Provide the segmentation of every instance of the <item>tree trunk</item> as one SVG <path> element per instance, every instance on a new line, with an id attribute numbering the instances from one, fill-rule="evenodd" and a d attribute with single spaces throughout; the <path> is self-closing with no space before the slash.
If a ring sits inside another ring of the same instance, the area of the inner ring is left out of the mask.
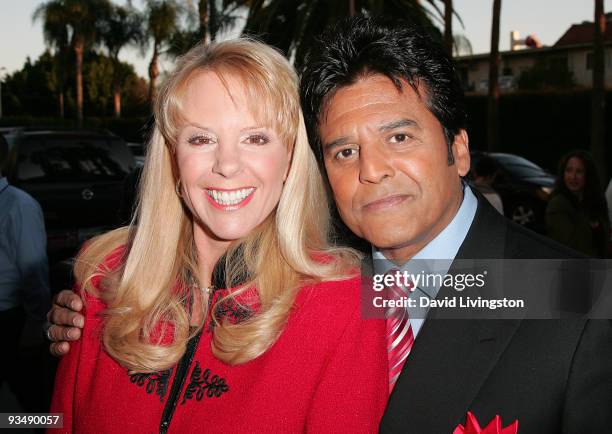
<path id="1" fill-rule="evenodd" d="M 114 117 L 118 119 L 121 117 L 121 73 L 120 75 L 121 67 L 121 63 L 118 57 L 119 53 L 119 50 L 109 52 L 109 57 L 111 57 L 113 65 L 112 83 L 113 95 Z"/>
<path id="2" fill-rule="evenodd" d="M 65 117 L 65 108 L 64 97 L 64 93 L 63 89 L 59 92 L 58 97 L 58 104 L 59 114 L 62 119 L 66 118 Z"/>
<path id="3" fill-rule="evenodd" d="M 149 65 L 149 102 L 152 106 L 156 95 L 156 80 L 159 75 L 159 69 L 158 65 L 159 51 L 158 44 L 155 42 L 153 56 Z"/>
<path id="4" fill-rule="evenodd" d="M 200 36 L 207 46 L 210 42 L 209 23 L 208 0 L 199 0 L 198 6 L 199 18 L 199 30 Z"/>
<path id="5" fill-rule="evenodd" d="M 453 8 L 453 4 L 452 0 L 444 0 L 445 9 L 444 10 L 444 20 L 445 24 L 444 31 L 444 39 L 445 47 L 450 56 L 454 55 L 453 54 L 453 33 L 452 26 Z"/>
<path id="6" fill-rule="evenodd" d="M 209 25 L 210 41 L 215 41 L 218 29 L 219 24 L 218 23 L 217 11 L 216 7 L 215 0 L 209 0 L 208 10 L 209 12 Z"/>
<path id="7" fill-rule="evenodd" d="M 253 24 L 253 20 L 258 16 L 263 6 L 264 2 L 264 0 L 252 0 L 250 3 L 248 17 L 245 25 L 245 29 L 248 29 L 253 30 L 252 28 Z"/>
<path id="8" fill-rule="evenodd" d="M 349 16 L 351 17 L 355 16 L 356 13 L 355 0 L 349 0 Z"/>
<path id="9" fill-rule="evenodd" d="M 77 123 L 79 128 L 82 128 L 83 124 L 83 75 L 82 77 L 83 58 L 84 44 L 82 40 L 77 40 L 74 45 L 74 49 L 76 58 L 76 92 L 77 114 Z"/>
<path id="10" fill-rule="evenodd" d="M 606 175 L 605 142 L 605 65 L 603 37 L 606 29 L 606 18 L 604 14 L 604 0 L 595 0 L 595 9 L 594 26 L 595 24 L 593 55 L 593 78 L 592 101 L 591 132 L 591 152 L 601 179 L 604 184 L 607 179 Z"/>
<path id="11" fill-rule="evenodd" d="M 120 83 L 117 79 L 113 85 L 113 90 L 114 112 L 114 117 L 116 118 L 120 118 L 121 116 L 121 87 Z"/>
<path id="12" fill-rule="evenodd" d="M 491 40 L 491 47 L 489 63 L 489 78 L 488 101 L 488 147 L 489 151 L 496 151 L 500 150 L 499 135 L 499 88 L 498 81 L 499 59 L 499 34 L 500 22 L 501 0 L 493 0 L 493 10 Z"/>

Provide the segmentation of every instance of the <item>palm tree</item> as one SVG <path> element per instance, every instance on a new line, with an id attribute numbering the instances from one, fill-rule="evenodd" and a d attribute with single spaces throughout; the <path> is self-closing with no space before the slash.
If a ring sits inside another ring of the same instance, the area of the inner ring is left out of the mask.
<path id="1" fill-rule="evenodd" d="M 472 45 L 469 39 L 465 35 L 461 34 L 454 34 L 453 39 L 453 49 L 452 56 L 458 56 L 473 55 L 473 50 Z"/>
<path id="2" fill-rule="evenodd" d="M 198 21 L 194 27 L 192 20 L 187 19 L 187 28 L 176 30 L 171 37 L 164 54 L 173 57 L 179 56 L 187 51 L 196 44 L 202 42 L 205 44 L 215 41 L 219 32 L 234 25 L 238 16 L 239 9 L 248 6 L 250 7 L 253 2 L 246 0 L 224 0 L 220 5 L 214 0 L 199 0 L 197 14 L 191 1 L 187 0 L 185 5 L 179 3 L 181 14 L 186 13 L 188 17 L 198 15 Z"/>
<path id="3" fill-rule="evenodd" d="M 499 138 L 499 86 L 498 81 L 499 59 L 499 34 L 500 22 L 501 0 L 493 0 L 493 8 L 490 57 L 489 62 L 489 78 L 488 101 L 488 149 L 491 151 L 496 151 L 500 149 Z"/>
<path id="4" fill-rule="evenodd" d="M 212 39 L 212 35 L 216 32 L 211 31 L 211 24 L 214 24 L 214 18 L 216 14 L 216 3 L 208 0 L 199 0 L 198 4 L 199 26 L 199 34 L 203 39 L 205 44 L 209 44 Z"/>
<path id="5" fill-rule="evenodd" d="M 113 63 L 113 75 L 112 82 L 113 92 L 114 114 L 117 119 L 121 116 L 121 85 L 123 68 L 119 59 L 119 54 L 122 48 L 127 45 L 141 43 L 143 37 L 142 18 L 136 10 L 130 7 L 112 5 L 109 11 L 109 15 L 103 19 L 104 27 L 101 35 L 102 43 L 106 46 L 109 56 Z"/>
<path id="6" fill-rule="evenodd" d="M 591 131 L 591 152 L 595 161 L 602 180 L 606 180 L 605 149 L 605 99 L 604 76 L 605 72 L 604 51 L 603 36 L 606 30 L 606 18 L 604 14 L 604 4 L 603 0 L 595 0 L 594 28 L 593 55 L 593 79 L 592 102 Z"/>
<path id="7" fill-rule="evenodd" d="M 427 0 L 427 4 L 432 5 L 434 12 L 426 8 L 417 0 L 400 0 L 383 2 L 379 0 L 296 0 L 292 1 L 282 0 L 273 0 L 269 1 L 250 1 L 249 13 L 243 33 L 258 35 L 266 42 L 278 48 L 291 58 L 298 67 L 302 64 L 304 58 L 314 39 L 326 26 L 355 13 L 381 14 L 390 16 L 410 18 L 430 31 L 440 37 L 440 32 L 433 24 L 432 20 L 434 16 L 444 16 L 434 0 Z"/>
<path id="8" fill-rule="evenodd" d="M 164 53 L 165 46 L 171 39 L 174 33 L 178 30 L 179 22 L 179 6 L 174 0 L 147 0 L 146 9 L 146 26 L 148 35 L 153 41 L 153 52 L 151 60 L 149 64 L 149 101 L 152 103 L 155 97 L 156 89 L 156 82 L 159 75 L 159 56 Z"/>
<path id="9" fill-rule="evenodd" d="M 83 119 L 83 58 L 85 50 L 96 43 L 100 32 L 100 23 L 99 16 L 105 16 L 110 4 L 109 0 L 50 0 L 38 7 L 34 13 L 34 19 L 42 19 L 44 28 L 47 23 L 64 23 L 67 34 L 71 34 L 70 45 L 75 54 L 77 114 L 78 125 L 82 127 Z"/>
<path id="10" fill-rule="evenodd" d="M 60 2 L 57 1 L 49 3 L 45 10 L 41 7 L 37 8 L 33 16 L 34 21 L 41 19 L 43 20 L 43 36 L 46 44 L 55 50 L 54 57 L 54 71 L 56 87 L 55 91 L 58 93 L 58 107 L 60 116 L 64 119 L 65 113 L 65 103 L 66 69 L 69 47 L 69 40 L 68 29 L 63 18 L 63 9 Z"/>
<path id="11" fill-rule="evenodd" d="M 453 4 L 452 0 L 444 0 L 444 44 L 447 51 L 451 56 L 453 52 L 453 33 L 452 28 L 453 8 Z"/>
<path id="12" fill-rule="evenodd" d="M 457 41 L 456 37 L 453 33 L 453 18 L 456 17 L 463 28 L 465 27 L 461 18 L 454 9 L 452 0 L 427 0 L 427 3 L 435 10 L 436 14 L 432 14 L 431 16 L 435 21 L 439 21 L 439 17 L 443 17 L 443 27 L 444 31 L 443 36 L 443 42 L 447 52 L 452 56 L 454 52 L 454 45 Z M 442 1 L 445 10 L 441 11 L 436 2 L 437 1 Z"/>

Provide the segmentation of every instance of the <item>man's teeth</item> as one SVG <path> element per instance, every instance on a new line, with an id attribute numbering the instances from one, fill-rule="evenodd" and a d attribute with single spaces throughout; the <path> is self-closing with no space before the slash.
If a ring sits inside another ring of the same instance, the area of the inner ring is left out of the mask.
<path id="1" fill-rule="evenodd" d="M 207 193 L 213 200 L 221 205 L 234 205 L 239 203 L 246 199 L 256 188 L 246 188 L 244 189 L 236 190 L 228 192 L 229 191 L 214 190 L 206 189 Z"/>

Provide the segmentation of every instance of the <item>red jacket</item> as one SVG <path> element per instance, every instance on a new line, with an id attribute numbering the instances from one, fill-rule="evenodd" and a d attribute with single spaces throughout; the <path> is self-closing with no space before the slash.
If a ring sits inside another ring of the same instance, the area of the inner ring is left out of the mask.
<path id="1" fill-rule="evenodd" d="M 211 349 L 211 332 L 208 327 L 188 344 L 186 353 L 177 365 L 168 370 L 151 374 L 128 375 L 128 371 L 106 353 L 99 337 L 103 322 L 100 313 L 106 308 L 99 299 L 87 296 L 85 314 L 86 319 L 82 337 L 61 361 L 56 379 L 51 411 L 64 413 L 64 432 L 119 433 L 148 433 L 159 432 L 182 433 L 335 433 L 376 433 L 388 398 L 388 381 L 385 339 L 385 324 L 383 320 L 364 320 L 360 318 L 359 281 L 357 277 L 346 281 L 320 283 L 300 290 L 284 331 L 273 346 L 263 355 L 243 365 L 230 366 L 213 357 Z M 242 312 L 229 308 L 222 314 L 239 316 Z"/>

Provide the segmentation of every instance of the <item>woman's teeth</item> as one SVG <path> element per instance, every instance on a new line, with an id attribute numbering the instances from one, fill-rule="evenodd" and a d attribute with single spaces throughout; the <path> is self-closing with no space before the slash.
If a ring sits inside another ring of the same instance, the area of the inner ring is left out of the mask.
<path id="1" fill-rule="evenodd" d="M 256 188 L 247 188 L 243 189 L 230 191 L 207 189 L 206 191 L 209 196 L 217 203 L 224 206 L 233 205 L 237 204 L 241 202 L 247 198 Z"/>

